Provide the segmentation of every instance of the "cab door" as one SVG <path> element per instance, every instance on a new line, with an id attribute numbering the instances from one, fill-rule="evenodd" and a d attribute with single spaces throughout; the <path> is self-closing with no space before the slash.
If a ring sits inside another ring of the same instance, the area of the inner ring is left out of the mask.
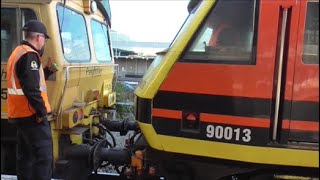
<path id="1" fill-rule="evenodd" d="M 296 54 L 294 70 L 293 87 L 291 107 L 290 117 L 290 121 L 285 121 L 283 125 L 285 129 L 289 129 L 288 142 L 298 142 L 319 143 L 319 1 L 310 0 L 308 1 L 301 1 L 300 10 L 300 16 L 299 18 L 297 44 L 292 44 L 292 48 L 296 47 Z"/>

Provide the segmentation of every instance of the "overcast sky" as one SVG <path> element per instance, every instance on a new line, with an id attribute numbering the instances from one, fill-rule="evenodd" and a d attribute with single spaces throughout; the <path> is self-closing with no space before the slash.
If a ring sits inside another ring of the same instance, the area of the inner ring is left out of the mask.
<path id="1" fill-rule="evenodd" d="M 110 0 L 111 11 L 112 15 L 111 29 L 121 33 L 129 36 L 131 40 L 137 41 L 148 42 L 171 42 L 175 36 L 188 14 L 187 7 L 189 0 Z"/>

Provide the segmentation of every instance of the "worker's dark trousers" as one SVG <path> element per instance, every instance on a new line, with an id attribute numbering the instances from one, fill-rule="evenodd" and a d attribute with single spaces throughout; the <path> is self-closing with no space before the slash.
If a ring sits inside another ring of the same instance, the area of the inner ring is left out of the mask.
<path id="1" fill-rule="evenodd" d="M 37 123 L 35 117 L 34 117 L 20 119 L 15 121 L 17 128 L 17 141 L 18 139 L 17 148 L 17 174 L 18 180 L 50 180 L 52 175 L 52 139 L 50 127 L 49 123 L 46 121 L 41 123 Z"/>

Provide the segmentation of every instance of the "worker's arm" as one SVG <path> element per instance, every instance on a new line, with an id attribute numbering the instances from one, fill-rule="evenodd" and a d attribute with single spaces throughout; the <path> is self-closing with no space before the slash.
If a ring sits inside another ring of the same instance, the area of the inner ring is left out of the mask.
<path id="1" fill-rule="evenodd" d="M 29 102 L 30 106 L 31 106 L 35 109 L 37 117 L 43 117 L 47 115 L 45 104 L 43 99 L 42 98 L 40 89 L 39 85 L 40 77 L 39 73 L 40 67 L 40 62 L 36 54 L 34 53 L 27 53 L 20 58 L 16 64 L 16 73 L 21 85 L 23 91 Z"/>

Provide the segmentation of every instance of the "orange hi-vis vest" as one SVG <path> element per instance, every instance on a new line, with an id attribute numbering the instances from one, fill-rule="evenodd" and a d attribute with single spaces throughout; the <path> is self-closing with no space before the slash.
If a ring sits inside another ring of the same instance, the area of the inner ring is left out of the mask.
<path id="1" fill-rule="evenodd" d="M 29 103 L 26 97 L 23 92 L 19 81 L 17 77 L 15 67 L 18 60 L 25 54 L 29 52 L 35 52 L 40 60 L 38 52 L 26 45 L 18 45 L 10 56 L 8 61 L 7 70 L 8 74 L 7 78 L 8 88 L 7 98 L 8 110 L 8 118 L 19 118 L 28 117 L 34 115 L 36 112 L 32 106 Z M 40 80 L 39 85 L 42 97 L 45 103 L 46 108 L 47 112 L 51 112 L 50 104 L 48 100 L 46 83 L 45 82 L 45 78 L 42 66 L 41 64 L 39 70 Z"/>

